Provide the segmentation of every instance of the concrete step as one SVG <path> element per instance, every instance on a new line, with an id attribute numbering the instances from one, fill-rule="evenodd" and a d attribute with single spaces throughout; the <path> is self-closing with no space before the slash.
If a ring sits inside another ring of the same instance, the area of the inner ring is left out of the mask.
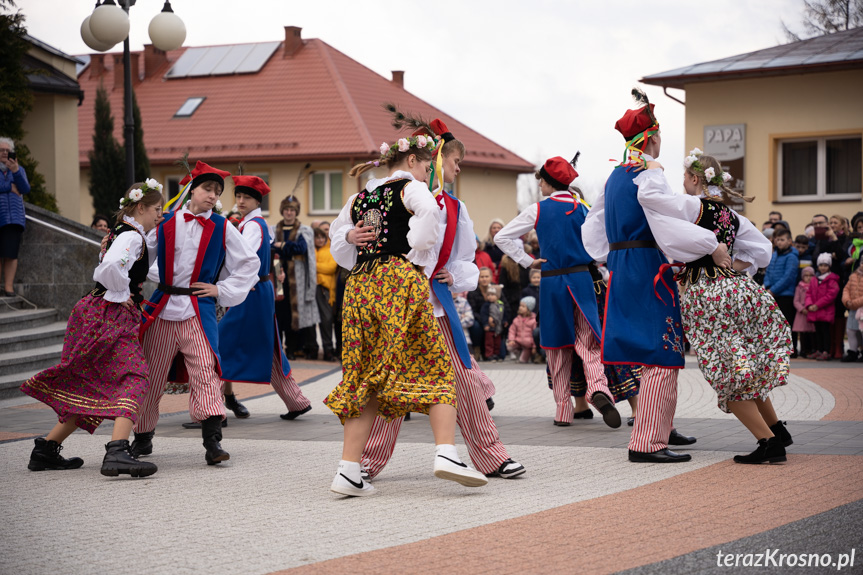
<path id="1" fill-rule="evenodd" d="M 57 312 L 53 309 L 23 309 L 8 311 L 0 314 L 0 333 L 33 328 L 47 325 L 57 321 Z"/>
<path id="2" fill-rule="evenodd" d="M 0 376 L 4 376 L 36 370 L 36 371 L 48 368 L 59 363 L 62 351 L 62 343 L 49 346 L 5 353 L 0 353 Z"/>
<path id="3" fill-rule="evenodd" d="M 0 296 L 0 314 L 10 311 L 20 309 L 32 309 L 36 306 L 19 296 L 10 297 Z"/>
<path id="4" fill-rule="evenodd" d="M 54 322 L 47 325 L 25 329 L 20 329 L 4 332 L 0 332 L 0 349 L 4 352 L 11 352 L 59 344 L 63 343 L 67 322 Z"/>
<path id="5" fill-rule="evenodd" d="M 20 390 L 20 386 L 26 381 L 39 372 L 37 369 L 33 371 L 29 371 L 0 376 L 0 399 L 8 399 L 25 395 Z"/>

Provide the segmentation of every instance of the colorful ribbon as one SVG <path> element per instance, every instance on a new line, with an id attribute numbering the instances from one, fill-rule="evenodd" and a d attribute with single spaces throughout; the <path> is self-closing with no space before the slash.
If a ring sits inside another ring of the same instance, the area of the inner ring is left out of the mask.
<path id="1" fill-rule="evenodd" d="M 662 298 L 657 290 L 657 285 L 659 281 L 661 281 L 671 296 L 673 306 L 676 306 L 674 291 L 669 286 L 664 277 L 664 273 L 672 269 L 673 265 L 668 263 L 666 263 L 661 265 L 658 272 L 654 278 L 653 282 L 654 292 L 656 296 L 665 305 L 667 305 Z"/>
<path id="2" fill-rule="evenodd" d="M 186 185 L 181 188 L 177 195 L 166 203 L 163 209 L 165 213 L 172 211 L 176 212 L 184 206 L 191 184 L 190 180 Z"/>

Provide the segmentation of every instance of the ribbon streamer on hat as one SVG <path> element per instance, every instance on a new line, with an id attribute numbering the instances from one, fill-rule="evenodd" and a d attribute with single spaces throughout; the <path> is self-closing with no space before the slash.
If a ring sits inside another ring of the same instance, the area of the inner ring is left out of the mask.
<path id="1" fill-rule="evenodd" d="M 163 209 L 165 213 L 172 211 L 176 212 L 185 204 L 192 181 L 191 178 L 188 183 L 181 187 L 180 191 L 170 200 L 166 203 Z"/>

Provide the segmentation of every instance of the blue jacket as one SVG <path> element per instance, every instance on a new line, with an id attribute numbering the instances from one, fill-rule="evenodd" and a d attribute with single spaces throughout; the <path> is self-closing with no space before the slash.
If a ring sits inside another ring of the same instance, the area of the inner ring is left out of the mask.
<path id="1" fill-rule="evenodd" d="M 8 225 L 19 225 L 23 228 L 25 224 L 23 195 L 30 192 L 30 187 L 26 173 L 23 167 L 19 167 L 18 172 L 13 174 L 8 170 L 0 171 L 0 227 Z M 15 184 L 21 196 L 12 192 L 12 184 Z"/>
<path id="2" fill-rule="evenodd" d="M 797 280 L 799 261 L 798 255 L 795 248 L 791 247 L 781 253 L 774 251 L 770 263 L 766 269 L 764 280 L 764 287 L 772 292 L 776 296 L 794 296 Z"/>

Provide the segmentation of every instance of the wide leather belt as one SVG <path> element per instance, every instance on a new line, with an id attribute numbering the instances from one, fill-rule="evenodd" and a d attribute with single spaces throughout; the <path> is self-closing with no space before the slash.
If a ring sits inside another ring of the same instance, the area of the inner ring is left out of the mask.
<path id="1" fill-rule="evenodd" d="M 271 280 L 269 275 L 261 275 L 263 276 L 259 276 L 259 282 L 263 282 Z"/>
<path id="2" fill-rule="evenodd" d="M 633 241 L 614 242 L 609 244 L 609 251 L 614 251 L 635 248 L 653 248 L 658 249 L 658 246 L 656 242 L 651 240 L 631 240 Z"/>
<path id="3" fill-rule="evenodd" d="M 571 273 L 582 272 L 589 271 L 589 265 L 580 265 L 560 269 L 552 270 L 541 270 L 541 277 L 550 277 L 563 275 L 567 275 Z"/>
<path id="4" fill-rule="evenodd" d="M 171 295 L 192 296 L 196 290 L 189 288 L 179 287 L 167 285 L 158 282 L 158 289 L 164 293 Z"/>

